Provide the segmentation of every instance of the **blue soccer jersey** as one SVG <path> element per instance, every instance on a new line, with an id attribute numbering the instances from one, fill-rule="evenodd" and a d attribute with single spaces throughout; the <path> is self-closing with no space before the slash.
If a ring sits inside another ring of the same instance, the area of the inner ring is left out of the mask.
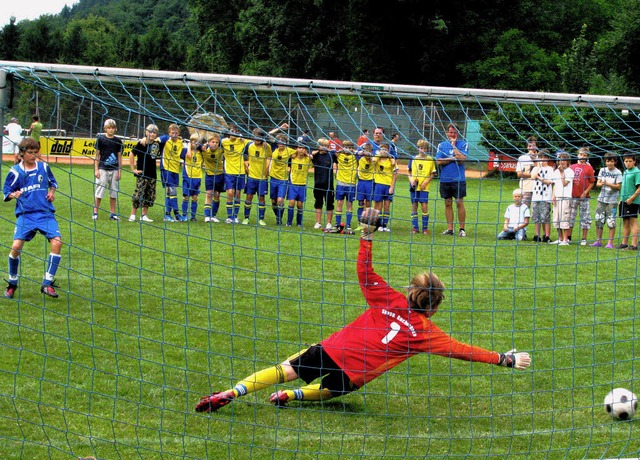
<path id="1" fill-rule="evenodd" d="M 47 200 L 47 195 L 50 187 L 58 188 L 57 182 L 47 163 L 41 162 L 36 162 L 36 167 L 31 170 L 25 170 L 23 164 L 21 163 L 12 167 L 5 181 L 3 189 L 4 199 L 5 203 L 10 200 L 9 195 L 16 191 L 21 190 L 22 194 L 16 201 L 15 215 L 20 216 L 24 214 L 40 213 L 43 214 L 54 213 L 55 209 L 52 202 Z"/>

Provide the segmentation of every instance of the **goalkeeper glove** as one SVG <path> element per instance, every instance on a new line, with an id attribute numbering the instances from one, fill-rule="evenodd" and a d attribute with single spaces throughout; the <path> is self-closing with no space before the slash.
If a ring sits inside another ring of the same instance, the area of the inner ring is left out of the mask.
<path id="1" fill-rule="evenodd" d="M 379 216 L 380 212 L 374 208 L 367 208 L 363 210 L 363 211 L 359 221 L 362 228 L 361 238 L 369 241 L 373 238 L 373 233 L 379 228 L 381 224 L 381 220 Z"/>
<path id="2" fill-rule="evenodd" d="M 500 356 L 498 364 L 505 367 L 516 368 L 514 369 L 522 370 L 526 368 L 530 365 L 531 361 L 529 354 L 525 352 L 518 352 L 514 349 L 504 353 L 500 353 Z"/>

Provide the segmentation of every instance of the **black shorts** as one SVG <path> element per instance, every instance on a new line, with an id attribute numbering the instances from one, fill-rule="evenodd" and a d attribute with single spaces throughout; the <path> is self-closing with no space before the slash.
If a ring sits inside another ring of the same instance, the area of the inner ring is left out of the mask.
<path id="1" fill-rule="evenodd" d="M 639 213 L 640 205 L 632 203 L 631 205 L 627 204 L 624 200 L 619 203 L 619 216 L 624 219 L 625 218 L 637 218 Z"/>
<path id="2" fill-rule="evenodd" d="M 314 209 L 322 209 L 325 202 L 326 202 L 326 211 L 334 211 L 335 192 L 332 190 L 328 190 L 314 189 L 313 191 L 315 200 Z"/>
<path id="3" fill-rule="evenodd" d="M 300 379 L 308 384 L 317 379 L 322 378 L 320 386 L 321 389 L 328 389 L 334 397 L 339 396 L 355 391 L 359 389 L 339 367 L 323 349 L 321 345 L 316 344 L 303 351 L 294 358 L 290 359 L 290 363 Z"/>
<path id="4" fill-rule="evenodd" d="M 450 182 L 440 183 L 440 192 L 441 198 L 446 199 L 453 199 L 451 198 L 460 199 L 466 197 L 466 182 L 462 181 L 460 182 Z"/>

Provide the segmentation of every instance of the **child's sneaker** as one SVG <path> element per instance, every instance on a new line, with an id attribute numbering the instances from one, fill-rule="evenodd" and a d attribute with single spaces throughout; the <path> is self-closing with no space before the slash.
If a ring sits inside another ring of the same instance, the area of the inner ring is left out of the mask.
<path id="1" fill-rule="evenodd" d="M 230 403 L 235 397 L 235 393 L 231 390 L 226 390 L 226 391 L 214 393 L 208 396 L 203 397 L 196 406 L 195 409 L 196 412 L 215 412 L 220 408 Z"/>
<path id="2" fill-rule="evenodd" d="M 286 391 L 280 390 L 271 395 L 269 399 L 271 403 L 272 403 L 279 407 L 285 406 L 286 404 L 289 400 L 290 399 Z"/>
<path id="3" fill-rule="evenodd" d="M 92 218 L 94 220 L 98 220 L 98 213 L 93 213 Z"/>
<path id="4" fill-rule="evenodd" d="M 128 220 L 130 222 L 134 222 L 136 220 L 136 216 L 135 214 L 131 214 Z"/>
<path id="5" fill-rule="evenodd" d="M 170 216 L 172 215 L 166 214 L 164 218 L 164 221 L 167 222 L 175 222 L 175 220 Z"/>
<path id="6" fill-rule="evenodd" d="M 608 249 L 614 249 L 614 245 L 610 243 L 606 245 L 605 248 Z"/>
<path id="7" fill-rule="evenodd" d="M 14 283 L 8 282 L 8 285 L 5 291 L 4 296 L 6 298 L 13 299 L 18 286 Z"/>
<path id="8" fill-rule="evenodd" d="M 121 219 L 115 214 L 113 213 L 111 214 L 110 215 L 110 220 L 112 220 L 117 221 Z"/>
<path id="9" fill-rule="evenodd" d="M 147 215 L 143 215 L 140 220 L 144 222 L 153 222 L 153 219 L 149 218 Z"/>
<path id="10" fill-rule="evenodd" d="M 261 226 L 265 226 L 267 225 L 265 221 L 263 220 L 259 220 L 258 223 Z"/>
<path id="11" fill-rule="evenodd" d="M 596 241 L 589 246 L 593 247 L 601 247 L 602 245 L 601 241 L 599 240 Z"/>
<path id="12" fill-rule="evenodd" d="M 42 285 L 40 291 L 44 294 L 50 297 L 54 298 L 58 298 L 59 296 L 54 287 L 53 283 L 49 285 Z"/>
<path id="13" fill-rule="evenodd" d="M 211 216 L 211 222 L 215 223 L 219 223 L 220 221 L 217 217 L 213 216 L 212 218 Z"/>

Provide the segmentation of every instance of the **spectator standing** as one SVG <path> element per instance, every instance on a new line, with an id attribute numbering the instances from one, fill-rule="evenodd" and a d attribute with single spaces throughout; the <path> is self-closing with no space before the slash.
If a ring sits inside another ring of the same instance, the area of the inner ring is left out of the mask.
<path id="1" fill-rule="evenodd" d="M 596 181 L 594 169 L 588 162 L 589 154 L 588 148 L 582 148 L 578 150 L 577 159 L 577 163 L 571 165 L 574 175 L 572 191 L 572 199 L 570 205 L 570 223 L 571 227 L 568 230 L 568 240 L 571 241 L 573 228 L 578 211 L 580 215 L 580 226 L 582 233 L 581 245 L 586 245 L 588 233 L 591 225 L 590 206 L 591 197 L 590 192 L 594 186 Z"/>
<path id="2" fill-rule="evenodd" d="M 447 130 L 447 141 L 441 142 L 438 147 L 436 157 L 437 164 L 440 166 L 440 194 L 445 202 L 445 215 L 447 223 L 447 230 L 443 231 L 443 235 L 454 235 L 454 222 L 453 199 L 456 199 L 456 204 L 459 227 L 458 237 L 466 237 L 465 225 L 466 217 L 466 211 L 464 203 L 464 198 L 466 195 L 466 177 L 465 164 L 468 154 L 468 143 L 459 138 L 459 131 L 456 125 L 449 124 Z"/>
<path id="3" fill-rule="evenodd" d="M 109 191 L 110 205 L 110 220 L 120 220 L 116 212 L 117 198 L 121 176 L 123 143 L 121 139 L 115 135 L 117 128 L 115 120 L 111 119 L 107 119 L 104 123 L 103 129 L 105 133 L 98 136 L 95 145 L 95 149 L 94 174 L 96 179 L 95 200 L 95 205 L 93 211 L 93 220 L 98 220 L 98 213 L 105 191 Z"/>
<path id="4" fill-rule="evenodd" d="M 600 169 L 595 187 L 601 188 L 597 201 L 597 205 L 595 214 L 595 218 L 597 237 L 595 241 L 591 246 L 596 247 L 602 246 L 602 240 L 605 223 L 609 229 L 609 237 L 606 249 L 614 249 L 613 238 L 615 237 L 617 210 L 618 200 L 622 183 L 622 173 L 616 166 L 617 155 L 612 152 L 607 152 L 604 157 L 605 163 L 605 167 Z"/>

